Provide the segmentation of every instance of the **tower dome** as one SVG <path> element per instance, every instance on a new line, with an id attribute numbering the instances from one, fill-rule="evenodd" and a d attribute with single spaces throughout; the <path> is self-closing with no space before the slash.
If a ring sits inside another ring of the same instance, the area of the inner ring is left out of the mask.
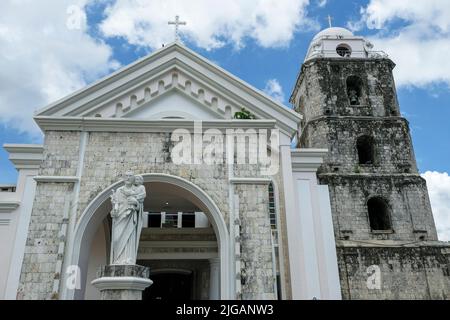
<path id="1" fill-rule="evenodd" d="M 367 58 L 370 56 L 372 45 L 361 36 L 356 36 L 348 29 L 340 27 L 330 27 L 321 31 L 315 35 L 310 45 L 306 56 L 305 61 L 315 58 Z"/>
<path id="2" fill-rule="evenodd" d="M 314 36 L 313 41 L 317 39 L 325 37 L 328 38 L 350 37 L 354 36 L 352 32 L 349 30 L 344 28 L 338 27 L 331 27 L 321 31 Z"/>

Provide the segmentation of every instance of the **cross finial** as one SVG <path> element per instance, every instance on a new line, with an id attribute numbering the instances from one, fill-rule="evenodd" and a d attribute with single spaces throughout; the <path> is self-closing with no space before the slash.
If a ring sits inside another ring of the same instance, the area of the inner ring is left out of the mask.
<path id="1" fill-rule="evenodd" d="M 333 18 L 329 15 L 328 14 L 327 18 L 329 26 L 330 29 L 332 26 L 332 20 Z"/>
<path id="2" fill-rule="evenodd" d="M 180 41 L 179 30 L 179 26 L 182 25 L 186 25 L 187 23 L 183 21 L 180 21 L 179 17 L 177 14 L 175 17 L 175 21 L 169 21 L 168 24 L 171 25 L 175 25 L 175 41 Z"/>

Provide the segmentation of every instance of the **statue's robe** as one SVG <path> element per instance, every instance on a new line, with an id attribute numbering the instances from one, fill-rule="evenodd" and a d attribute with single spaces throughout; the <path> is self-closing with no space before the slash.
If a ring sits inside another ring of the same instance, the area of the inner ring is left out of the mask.
<path id="1" fill-rule="evenodd" d="M 141 233 L 143 225 L 144 204 L 144 200 L 146 197 L 146 190 L 144 185 L 137 185 L 136 188 L 136 198 L 139 203 L 138 207 L 138 211 L 137 218 L 138 219 L 136 229 L 137 229 L 136 234 L 136 257 Z"/>
<path id="2" fill-rule="evenodd" d="M 136 188 L 123 186 L 116 191 L 117 210 L 112 220 L 113 225 L 111 253 L 112 258 L 111 260 L 112 264 L 116 264 L 127 265 L 136 263 L 137 248 L 139 242 L 137 230 L 138 225 L 140 208 L 139 203 L 136 198 Z"/>

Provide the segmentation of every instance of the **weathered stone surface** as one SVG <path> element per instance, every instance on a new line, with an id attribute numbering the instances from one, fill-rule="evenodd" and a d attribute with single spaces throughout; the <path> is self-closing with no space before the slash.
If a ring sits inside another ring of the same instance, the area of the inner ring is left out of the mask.
<path id="1" fill-rule="evenodd" d="M 450 255 L 446 248 L 438 245 L 433 245 L 429 243 L 422 246 L 402 247 L 358 247 L 338 246 L 338 257 L 340 273 L 342 294 L 345 299 L 450 299 Z M 367 281 L 370 275 L 369 266 L 378 266 L 380 270 L 380 288 L 374 288 L 370 289 L 367 285 Z"/>
<path id="2" fill-rule="evenodd" d="M 76 214 L 74 222 L 78 222 L 85 209 L 98 194 L 119 180 L 122 174 L 131 169 L 135 174 L 156 173 L 168 174 L 186 179 L 201 188 L 216 204 L 223 216 L 225 223 L 229 226 L 229 185 L 228 166 L 224 164 L 210 165 L 206 164 L 178 165 L 173 163 L 170 158 L 170 153 L 174 145 L 168 133 L 100 132 L 88 132 L 84 154 L 81 158 L 83 166 L 79 168 L 79 162 L 82 138 L 79 132 L 61 131 L 46 132 L 45 149 L 45 157 L 39 175 L 73 176 L 79 173 L 81 177 L 77 192 L 73 183 L 38 183 L 20 282 L 18 299 L 57 299 L 60 284 L 54 281 L 62 276 L 57 266 L 64 263 L 64 248 L 67 246 L 65 236 L 60 234 L 61 226 L 68 222 L 64 215 Z M 264 225 L 263 214 L 268 221 L 267 199 L 263 201 L 263 192 L 266 199 L 268 195 L 267 185 L 247 190 L 243 196 L 246 210 L 255 215 L 255 219 L 247 218 L 246 222 L 250 232 L 256 232 L 254 241 L 246 244 L 249 254 L 254 249 L 270 252 L 271 244 L 264 239 L 259 239 L 259 233 L 267 227 L 268 232 L 266 236 L 270 238 L 270 225 Z M 266 292 L 270 286 L 265 282 L 273 280 L 267 268 L 272 268 L 271 262 L 267 261 L 261 264 L 251 262 L 251 267 L 260 279 L 270 279 L 253 283 L 251 297 L 257 296 L 253 291 Z M 235 177 L 261 177 L 258 165 L 237 165 L 234 170 Z M 280 202 L 280 215 L 284 215 L 284 204 Z M 271 255 L 264 253 L 264 256 L 271 260 Z M 258 202 L 246 202 L 250 200 L 258 199 Z M 283 237 L 285 225 L 280 232 Z M 258 255 L 250 256 L 259 259 Z M 218 251 L 212 248 L 211 252 Z M 187 251 L 181 248 L 181 252 Z"/>
<path id="3" fill-rule="evenodd" d="M 139 265 L 107 265 L 100 268 L 98 272 L 98 279 L 93 280 L 93 284 L 101 291 L 101 300 L 142 300 L 142 291 L 153 283 L 150 279 L 149 281 L 150 269 L 151 268 Z"/>
<path id="4" fill-rule="evenodd" d="M 421 239 L 436 240 L 437 236 L 425 182 L 418 173 L 407 120 L 399 116 L 399 109 L 392 72 L 394 65 L 389 59 L 330 59 L 313 59 L 303 66 L 296 98 L 296 110 L 304 114 L 304 126 L 299 142 L 300 147 L 328 148 L 329 152 L 318 172 L 319 182 L 329 184 L 335 234 L 338 239 L 360 240 L 369 239 L 417 240 L 420 235 Z M 388 201 L 393 232 L 380 235 L 373 234 L 370 229 L 367 208 L 368 198 L 379 195 Z M 374 162 L 366 164 L 359 163 L 356 139 L 364 134 L 373 138 Z M 347 90 L 347 78 L 357 76 L 361 81 L 360 105 L 351 105 Z"/>
<path id="5" fill-rule="evenodd" d="M 292 100 L 296 110 L 304 116 L 301 135 L 299 139 L 299 147 L 310 148 L 327 148 L 329 152 L 318 172 L 319 182 L 329 186 L 335 236 L 337 241 L 338 257 L 343 298 L 351 299 L 449 299 L 448 255 L 444 252 L 449 245 L 436 242 L 437 237 L 425 180 L 419 176 L 407 120 L 401 117 L 392 72 L 394 65 L 390 59 L 348 59 L 320 58 L 311 60 L 303 65 Z M 384 198 L 388 204 L 391 229 L 381 233 L 370 229 L 367 201 L 375 196 Z M 356 140 L 362 136 L 368 136 L 373 138 L 373 157 L 370 163 L 360 164 Z M 374 265 L 380 268 L 383 281 L 381 290 L 367 289 L 367 268 Z M 358 105 L 351 105 L 347 78 L 356 76 L 361 82 Z M 345 242 L 340 240 L 354 241 L 353 247 Z M 409 242 L 409 248 L 400 247 Z"/>
<path id="6" fill-rule="evenodd" d="M 239 185 L 236 189 L 239 199 L 240 240 L 241 248 L 240 258 L 241 260 L 241 267 L 243 271 L 241 275 L 242 299 L 246 300 L 263 299 L 275 299 L 274 286 L 274 280 L 272 254 L 271 231 L 268 210 L 268 194 L 266 185 Z"/>
<path id="7" fill-rule="evenodd" d="M 149 278 L 150 272 L 150 268 L 144 266 L 138 265 L 105 265 L 107 266 L 102 266 L 98 272 L 98 278 L 105 277 L 132 277 Z"/>

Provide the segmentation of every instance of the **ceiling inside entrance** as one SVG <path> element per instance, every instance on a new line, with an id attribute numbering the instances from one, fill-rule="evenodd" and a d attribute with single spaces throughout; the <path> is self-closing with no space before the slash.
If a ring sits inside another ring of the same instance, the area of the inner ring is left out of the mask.
<path id="1" fill-rule="evenodd" d="M 195 212 L 204 211 L 194 204 L 196 200 L 189 192 L 177 186 L 165 183 L 155 182 L 145 184 L 146 188 L 147 196 L 144 203 L 144 210 L 148 212 Z"/>

